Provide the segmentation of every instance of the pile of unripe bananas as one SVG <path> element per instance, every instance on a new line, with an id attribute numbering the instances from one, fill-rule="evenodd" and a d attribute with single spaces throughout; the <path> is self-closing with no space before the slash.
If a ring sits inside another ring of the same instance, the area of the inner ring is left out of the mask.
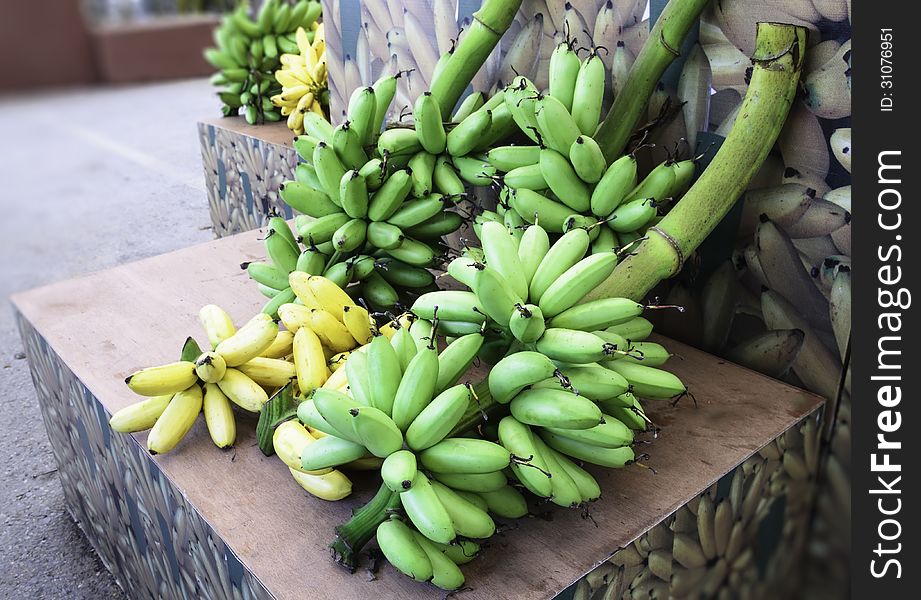
<path id="1" fill-rule="evenodd" d="M 267 259 L 242 265 L 269 299 L 262 312 L 237 333 L 224 312 L 208 306 L 201 316 L 213 348 L 171 365 L 142 370 L 128 378 L 129 388 L 156 398 L 119 411 L 111 420 L 115 430 L 136 431 L 153 426 L 147 442 L 152 452 L 167 452 L 187 433 L 203 407 L 214 442 L 223 447 L 233 443 L 231 404 L 269 415 L 276 401 L 292 399 L 285 415 L 274 421 L 270 446 L 306 491 L 330 501 L 349 495 L 352 484 L 339 469 L 379 470 L 390 503 L 387 514 L 373 523 L 378 544 L 390 563 L 408 576 L 451 590 L 465 582 L 458 565 L 470 561 L 496 529 L 494 518 L 515 519 L 529 513 L 527 491 L 539 501 L 578 508 L 601 497 L 601 487 L 583 463 L 614 469 L 635 463 L 634 434 L 650 426 L 639 400 L 680 398 L 687 390 L 679 379 L 661 367 L 671 356 L 661 344 L 646 340 L 653 327 L 641 314 L 651 307 L 623 298 L 583 299 L 613 274 L 621 257 L 657 218 L 659 203 L 683 194 L 694 174 L 694 162 L 667 160 L 638 183 L 636 159 L 630 154 L 609 163 L 592 136 L 598 126 L 604 89 L 604 64 L 595 51 L 584 60 L 565 42 L 552 54 L 549 90 L 542 94 L 523 76 L 491 97 L 470 94 L 447 119 L 432 94 L 421 94 L 412 109 L 413 125 L 384 124 L 401 73 L 390 73 L 350 96 L 345 121 L 335 127 L 314 110 L 301 110 L 294 123 L 304 130 L 293 142 L 302 161 L 280 195 L 298 214 L 294 232 L 280 216 L 269 219 L 264 240 Z M 469 188 L 496 185 L 501 189 L 496 212 L 472 204 Z M 450 248 L 444 239 L 470 220 L 481 247 Z M 474 385 L 463 380 L 477 357 L 492 365 L 487 379 Z M 440 291 L 432 268 L 443 267 L 459 284 Z"/>
<path id="2" fill-rule="evenodd" d="M 301 45 L 312 43 L 322 10 L 319 0 L 300 0 L 290 3 L 285 0 L 265 0 L 255 17 L 251 18 L 248 3 L 241 3 L 236 10 L 224 17 L 214 36 L 217 47 L 206 49 L 204 56 L 218 71 L 211 80 L 214 85 L 223 89 L 217 93 L 222 103 L 222 112 L 225 116 L 238 115 L 241 109 L 247 122 L 251 124 L 279 121 L 283 115 L 272 99 L 282 93 L 281 85 L 274 76 L 281 65 L 281 55 L 302 55 Z M 300 39 L 297 33 L 299 29 L 303 30 Z"/>

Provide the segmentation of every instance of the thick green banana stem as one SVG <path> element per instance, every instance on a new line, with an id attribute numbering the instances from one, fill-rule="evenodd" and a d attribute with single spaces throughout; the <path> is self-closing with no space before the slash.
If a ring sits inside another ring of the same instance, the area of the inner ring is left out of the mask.
<path id="1" fill-rule="evenodd" d="M 753 61 L 754 67 L 749 86 L 733 128 L 708 167 L 685 195 L 656 227 L 650 228 L 645 239 L 633 254 L 620 263 L 609 278 L 583 300 L 587 301 L 607 297 L 627 297 L 639 301 L 659 282 L 678 273 L 684 261 L 704 240 L 729 211 L 761 166 L 774 144 L 783 126 L 795 96 L 805 57 L 807 32 L 806 28 L 785 24 L 759 22 Z"/>
<path id="2" fill-rule="evenodd" d="M 446 116 L 451 114 L 458 100 L 510 25 L 523 0 L 484 0 L 482 6 L 473 15 L 472 23 L 446 64 L 432 83 L 431 92 L 438 103 L 442 114 Z"/>
<path id="3" fill-rule="evenodd" d="M 679 54 L 684 38 L 710 0 L 670 0 L 657 20 L 627 77 L 622 90 L 617 96 L 594 137 L 602 149 L 609 164 L 622 154 L 638 122 L 646 109 L 647 102 L 664 72 Z"/>
<path id="4" fill-rule="evenodd" d="M 400 499 L 398 494 L 391 490 L 383 483 L 375 496 L 366 504 L 353 512 L 352 517 L 346 522 L 336 527 L 336 538 L 330 545 L 334 560 L 350 572 L 354 572 L 357 565 L 357 557 L 364 546 L 375 534 L 378 526 L 388 518 L 388 513 L 400 507 Z"/>

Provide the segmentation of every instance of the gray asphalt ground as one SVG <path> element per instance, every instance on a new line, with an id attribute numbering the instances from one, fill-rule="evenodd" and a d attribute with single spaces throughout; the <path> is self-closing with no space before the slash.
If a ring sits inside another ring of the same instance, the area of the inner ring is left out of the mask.
<path id="1" fill-rule="evenodd" d="M 195 121 L 219 113 L 207 80 L 190 80 L 175 83 L 41 93 L 28 96 L 0 98 L 0 304 L 0 492 L 0 598 L 97 599 L 125 597 L 65 510 L 65 501 L 8 298 L 11 293 L 147 257 L 212 239 Z"/>

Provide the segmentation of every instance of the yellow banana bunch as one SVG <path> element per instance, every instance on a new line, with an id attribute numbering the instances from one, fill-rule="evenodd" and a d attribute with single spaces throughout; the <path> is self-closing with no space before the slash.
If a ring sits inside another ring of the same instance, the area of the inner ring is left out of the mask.
<path id="1" fill-rule="evenodd" d="M 323 24 L 313 23 L 314 36 L 312 43 L 303 27 L 296 31 L 296 39 L 299 54 L 281 54 L 280 59 L 281 67 L 275 74 L 275 78 L 282 86 L 282 92 L 271 97 L 273 104 L 280 108 L 281 115 L 287 117 L 287 127 L 299 136 L 304 133 L 304 115 L 308 112 L 314 112 L 324 117 L 321 99 L 325 94 L 327 87 L 327 67 L 324 28 Z"/>

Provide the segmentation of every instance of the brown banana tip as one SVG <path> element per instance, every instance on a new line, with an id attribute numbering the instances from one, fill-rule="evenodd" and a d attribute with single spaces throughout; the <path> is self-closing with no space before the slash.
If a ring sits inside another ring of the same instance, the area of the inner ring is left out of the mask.
<path id="1" fill-rule="evenodd" d="M 359 411 L 357 408 L 353 408 L 349 410 L 349 414 L 354 417 L 356 417 L 359 415 Z"/>
<path id="2" fill-rule="evenodd" d="M 132 380 L 133 375 L 128 375 L 130 376 L 126 377 L 124 381 L 126 384 L 130 384 L 131 378 Z"/>
<path id="3" fill-rule="evenodd" d="M 401 483 L 401 487 L 405 490 L 407 490 L 411 488 L 412 484 L 413 483 L 409 480 L 403 480 Z"/>

